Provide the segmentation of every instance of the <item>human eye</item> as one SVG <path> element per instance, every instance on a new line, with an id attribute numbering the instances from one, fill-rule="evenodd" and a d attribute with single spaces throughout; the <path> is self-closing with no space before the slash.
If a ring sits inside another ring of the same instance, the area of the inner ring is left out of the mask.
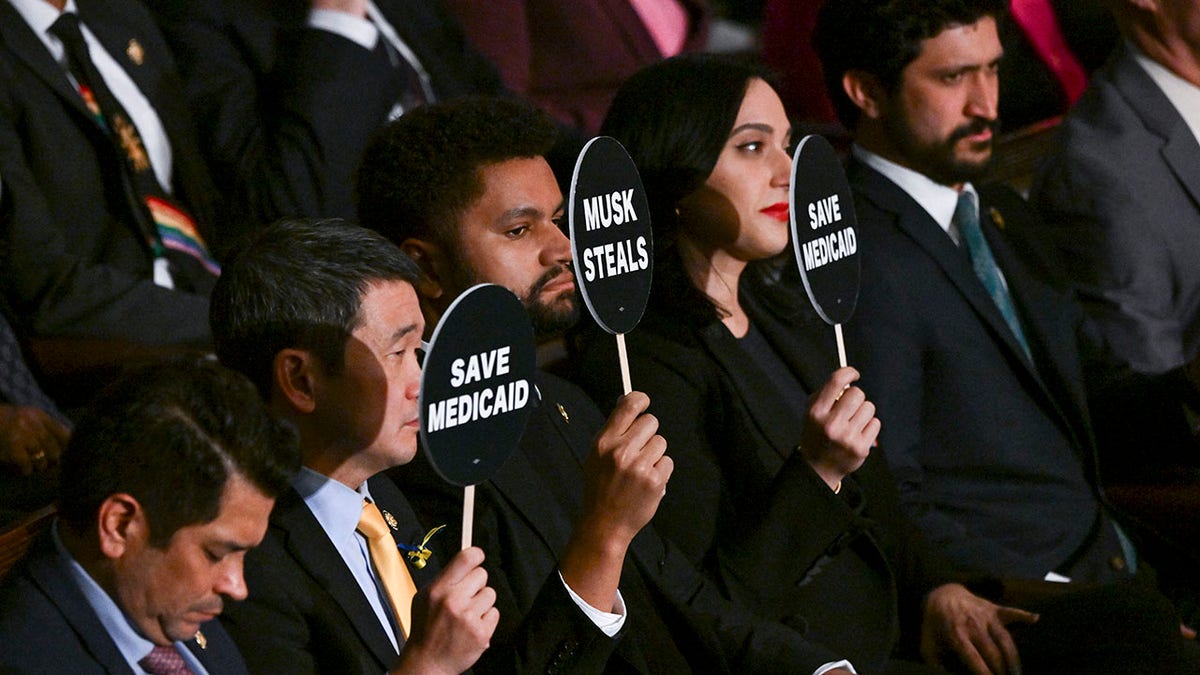
<path id="1" fill-rule="evenodd" d="M 765 147 L 766 144 L 760 140 L 750 140 L 737 144 L 737 149 L 743 152 L 754 154 L 761 152 Z"/>
<path id="2" fill-rule="evenodd" d="M 529 225 L 525 224 L 522 224 L 505 230 L 504 235 L 505 236 L 510 239 L 516 239 L 525 235 L 530 229 Z"/>

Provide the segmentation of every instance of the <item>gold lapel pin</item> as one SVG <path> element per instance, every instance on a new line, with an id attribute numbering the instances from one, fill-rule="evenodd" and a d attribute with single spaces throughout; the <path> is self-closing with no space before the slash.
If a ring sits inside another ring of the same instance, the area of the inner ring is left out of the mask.
<path id="1" fill-rule="evenodd" d="M 194 636 L 196 641 L 198 645 L 202 650 L 206 649 L 207 645 L 207 639 L 199 629 Z"/>
<path id="2" fill-rule="evenodd" d="M 995 226 L 999 229 L 1003 230 L 1005 227 L 1004 219 L 998 210 L 994 207 L 989 207 L 989 214 Z"/>
<path id="3" fill-rule="evenodd" d="M 570 420 L 569 414 L 561 403 L 557 403 L 557 409 L 560 415 L 564 420 L 565 423 L 569 424 Z"/>
<path id="4" fill-rule="evenodd" d="M 398 530 L 398 523 L 394 516 L 386 510 L 381 509 L 381 512 L 384 518 L 384 519 L 392 530 Z"/>
<path id="5" fill-rule="evenodd" d="M 133 64 L 139 66 L 143 64 L 145 55 L 143 47 L 137 39 L 130 39 L 126 49 L 126 54 L 127 56 Z"/>

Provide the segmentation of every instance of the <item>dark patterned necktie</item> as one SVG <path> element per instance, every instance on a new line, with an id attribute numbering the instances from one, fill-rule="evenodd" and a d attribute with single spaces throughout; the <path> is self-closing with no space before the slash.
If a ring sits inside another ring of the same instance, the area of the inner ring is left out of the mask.
<path id="1" fill-rule="evenodd" d="M 190 215 L 173 201 L 158 182 L 139 132 L 122 105 L 109 88 L 92 60 L 80 28 L 78 16 L 73 13 L 62 13 L 49 30 L 63 42 L 71 75 L 75 78 L 78 90 L 88 109 L 114 145 L 122 165 L 122 177 L 127 199 L 136 219 L 156 258 L 163 258 L 168 251 L 175 251 L 194 258 L 205 269 L 213 275 L 219 274 L 219 266 L 209 253 Z"/>
<path id="2" fill-rule="evenodd" d="M 143 669 L 152 675 L 193 675 L 191 670 L 187 666 L 183 658 L 173 646 L 155 646 L 150 652 L 138 662 Z"/>

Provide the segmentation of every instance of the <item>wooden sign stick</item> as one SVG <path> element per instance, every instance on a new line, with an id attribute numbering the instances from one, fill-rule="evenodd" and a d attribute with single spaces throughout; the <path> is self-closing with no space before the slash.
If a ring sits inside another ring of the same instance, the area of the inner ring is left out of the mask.
<path id="1" fill-rule="evenodd" d="M 473 533 L 473 518 L 475 495 L 475 485 L 469 485 L 464 488 L 463 516 L 462 525 L 462 532 L 461 549 L 464 550 L 471 546 Z"/>
<path id="2" fill-rule="evenodd" d="M 834 324 L 840 367 L 845 367 L 848 365 L 841 323 Z"/>
<path id="3" fill-rule="evenodd" d="M 629 394 L 632 390 L 630 373 L 625 341 L 625 337 L 623 333 L 615 334 L 617 343 L 619 360 L 624 394 Z"/>

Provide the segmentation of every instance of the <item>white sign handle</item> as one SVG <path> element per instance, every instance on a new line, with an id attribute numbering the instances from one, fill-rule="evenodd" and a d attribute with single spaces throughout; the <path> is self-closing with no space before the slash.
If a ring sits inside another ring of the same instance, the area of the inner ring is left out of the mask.
<path id="1" fill-rule="evenodd" d="M 615 334 L 617 344 L 620 367 L 624 394 L 628 394 L 632 391 L 631 380 L 625 341 L 625 337 L 623 333 Z"/>
<path id="2" fill-rule="evenodd" d="M 840 367 L 845 367 L 848 365 L 841 324 L 837 322 L 834 326 L 839 357 Z"/>
<path id="3" fill-rule="evenodd" d="M 475 485 L 469 485 L 464 488 L 462 531 L 461 549 L 464 550 L 471 546 L 473 533 L 473 518 L 475 495 Z"/>

